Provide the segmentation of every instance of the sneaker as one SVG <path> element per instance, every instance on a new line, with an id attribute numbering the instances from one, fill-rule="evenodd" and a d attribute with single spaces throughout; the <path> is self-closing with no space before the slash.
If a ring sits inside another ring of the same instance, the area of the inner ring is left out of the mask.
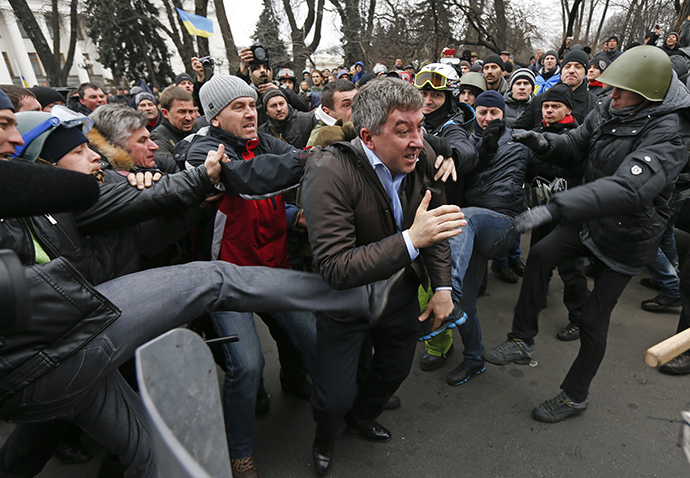
<path id="1" fill-rule="evenodd" d="M 441 324 L 433 331 L 434 319 L 433 313 L 423 322 L 422 322 L 420 334 L 418 341 L 422 341 L 430 339 L 438 335 L 445 330 L 454 328 L 465 323 L 467 316 L 462 310 L 458 302 L 454 304 L 454 309 L 450 316 L 441 321 Z"/>
<path id="2" fill-rule="evenodd" d="M 246 458 L 238 459 L 231 459 L 232 478 L 258 478 L 258 471 L 253 461 L 252 455 Z"/>
<path id="3" fill-rule="evenodd" d="M 549 423 L 556 423 L 582 412 L 588 407 L 588 400 L 578 403 L 573 401 L 563 392 L 552 399 L 548 400 L 537 406 L 533 410 L 533 418 L 539 421 Z"/>
<path id="4" fill-rule="evenodd" d="M 680 297 L 672 297 L 666 296 L 661 293 L 655 297 L 651 299 L 647 300 L 641 302 L 641 308 L 646 311 L 658 312 L 667 310 L 669 308 L 682 306 L 681 302 Z"/>
<path id="5" fill-rule="evenodd" d="M 671 374 L 686 374 L 690 373 L 690 351 L 683 353 L 671 360 L 661 367 L 660 366 L 660 371 Z"/>
<path id="6" fill-rule="evenodd" d="M 477 375 L 482 373 L 486 371 L 486 368 L 484 364 L 477 366 L 473 367 L 468 365 L 463 361 L 460 365 L 449 373 L 447 377 L 447 382 L 449 385 L 456 386 L 460 385 L 468 381 L 473 375 Z"/>
<path id="7" fill-rule="evenodd" d="M 424 371 L 430 371 L 435 370 L 441 367 L 445 361 L 447 357 L 451 355 L 454 349 L 454 345 L 452 343 L 447 352 L 441 356 L 433 355 L 427 352 L 424 353 L 420 361 L 420 369 Z"/>
<path id="8" fill-rule="evenodd" d="M 533 351 L 533 346 L 529 346 L 526 342 L 516 338 L 507 341 L 491 349 L 485 350 L 482 354 L 482 359 L 490 363 L 497 365 L 504 365 L 510 363 L 525 365 L 531 363 L 531 355 Z"/>
<path id="9" fill-rule="evenodd" d="M 642 278 L 640 281 L 640 285 L 647 288 L 654 290 L 660 291 L 662 289 L 661 288 L 660 284 L 656 281 L 650 278 Z"/>
<path id="10" fill-rule="evenodd" d="M 523 259 L 519 262 L 513 263 L 509 263 L 509 267 L 517 276 L 522 277 L 524 276 L 525 266 Z"/>
<path id="11" fill-rule="evenodd" d="M 518 282 L 518 275 L 509 267 L 499 267 L 492 263 L 491 267 L 491 271 L 495 273 L 499 278 L 501 280 L 507 283 L 514 284 Z"/>
<path id="12" fill-rule="evenodd" d="M 579 327 L 576 323 L 570 322 L 566 327 L 562 329 L 557 332 L 556 336 L 559 340 L 566 341 L 573 341 L 579 339 L 580 335 Z"/>

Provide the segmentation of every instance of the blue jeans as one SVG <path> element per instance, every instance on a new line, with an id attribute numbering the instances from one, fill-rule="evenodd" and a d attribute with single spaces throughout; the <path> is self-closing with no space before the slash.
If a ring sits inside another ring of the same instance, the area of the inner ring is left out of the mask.
<path id="1" fill-rule="evenodd" d="M 460 234 L 450 239 L 452 267 L 453 300 L 459 301 L 467 317 L 467 321 L 458 328 L 464 347 L 463 356 L 466 363 L 472 366 L 484 364 L 481 356 L 483 349 L 481 338 L 481 330 L 477 314 L 476 304 L 478 292 L 486 269 L 487 260 L 504 254 L 514 246 L 519 235 L 514 229 L 512 219 L 508 216 L 483 208 L 469 207 L 463 209 L 467 223 Z"/>
<path id="2" fill-rule="evenodd" d="M 41 376 L 1 404 L 0 415 L 7 420 L 19 422 L 13 433 L 21 434 L 23 427 L 31 428 L 33 422 L 59 419 L 77 424 L 87 433 L 117 455 L 127 468 L 126 477 L 158 477 L 143 403 L 115 369 L 134 355 L 135 348 L 172 328 L 181 326 L 201 315 L 217 309 L 226 310 L 275 312 L 282 310 L 320 310 L 363 316 L 368 315 L 369 293 L 367 287 L 338 291 L 333 290 L 317 275 L 288 270 L 259 267 L 240 267 L 224 262 L 197 262 L 177 266 L 153 269 L 125 276 L 96 286 L 97 290 L 122 310 L 121 316 L 97 335 L 86 345 L 49 372 Z"/>
<path id="3" fill-rule="evenodd" d="M 241 338 L 238 342 L 226 344 L 224 348 L 226 371 L 223 389 L 223 404 L 230 457 L 236 459 L 245 458 L 252 455 L 256 433 L 255 412 L 256 398 L 265 362 L 259 338 L 255 327 L 254 314 L 223 311 L 211 313 L 215 328 L 220 336 L 236 334 Z M 316 318 L 312 312 L 275 312 L 261 315 L 270 315 L 280 326 L 300 352 L 306 367 L 314 380 L 316 364 Z"/>
<path id="4" fill-rule="evenodd" d="M 509 264 L 517 264 L 521 262 L 521 251 L 520 246 L 521 238 L 522 237 L 518 236 L 514 245 L 507 253 L 497 257 L 493 258 L 493 265 L 501 269 L 509 266 Z"/>
<path id="5" fill-rule="evenodd" d="M 674 233 L 674 227 L 684 200 L 676 200 L 671 202 L 672 213 L 667 226 L 663 234 L 659 248 L 654 262 L 648 266 L 648 270 L 652 279 L 658 283 L 662 294 L 669 297 L 680 297 L 680 283 L 678 267 L 679 262 Z"/>

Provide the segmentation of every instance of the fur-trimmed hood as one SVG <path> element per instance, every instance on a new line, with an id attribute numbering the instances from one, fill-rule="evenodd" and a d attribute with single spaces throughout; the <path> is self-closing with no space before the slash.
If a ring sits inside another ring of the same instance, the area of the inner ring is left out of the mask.
<path id="1" fill-rule="evenodd" d="M 95 126 L 94 126 L 87 135 L 91 145 L 95 149 L 106 159 L 112 169 L 118 171 L 132 171 L 138 168 L 133 159 L 128 152 L 123 149 L 108 142 L 100 133 Z"/>

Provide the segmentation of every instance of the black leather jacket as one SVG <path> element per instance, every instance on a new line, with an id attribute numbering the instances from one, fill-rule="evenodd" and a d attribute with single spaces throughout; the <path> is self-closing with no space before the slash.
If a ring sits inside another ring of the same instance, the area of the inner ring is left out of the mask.
<path id="1" fill-rule="evenodd" d="M 121 314 L 119 309 L 96 291 L 93 286 L 132 271 L 132 258 L 138 258 L 141 244 L 145 244 L 164 234 L 143 228 L 135 228 L 134 224 L 168 213 L 200 204 L 212 187 L 204 167 L 164 177 L 151 188 L 141 191 L 123 182 L 103 185 L 98 203 L 76 214 L 56 214 L 14 219 L 0 219 L 0 248 L 14 250 L 24 266 L 30 290 L 31 320 L 27 328 L 5 333 L 0 339 L 0 402 L 58 365 L 63 360 L 78 350 Z M 36 253 L 33 238 L 37 240 L 50 259 L 48 263 L 36 265 Z"/>

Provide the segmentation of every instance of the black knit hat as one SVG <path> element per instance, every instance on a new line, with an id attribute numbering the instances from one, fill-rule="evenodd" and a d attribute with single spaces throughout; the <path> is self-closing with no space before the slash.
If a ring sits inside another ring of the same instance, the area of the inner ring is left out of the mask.
<path id="1" fill-rule="evenodd" d="M 552 49 L 553 50 L 547 50 L 544 54 L 542 58 L 544 58 L 544 59 L 548 56 L 554 56 L 558 62 L 559 58 L 559 56 L 557 51 Z"/>
<path id="2" fill-rule="evenodd" d="M 502 70 L 506 69 L 503 61 L 499 55 L 493 54 L 489 54 L 486 58 L 483 63 L 485 65 L 489 63 L 493 63 L 497 64 Z"/>
<path id="3" fill-rule="evenodd" d="M 588 66 L 594 66 L 598 68 L 602 73 L 611 63 L 611 62 L 606 55 L 597 55 L 589 61 Z"/>
<path id="4" fill-rule="evenodd" d="M 43 108 L 53 103 L 60 102 L 64 104 L 66 99 L 58 92 L 52 88 L 43 86 L 35 86 L 29 90 L 32 91 Z"/>
<path id="5" fill-rule="evenodd" d="M 587 67 L 588 69 L 589 57 L 583 50 L 573 50 L 566 54 L 561 63 L 561 67 L 565 66 L 568 63 L 572 62 L 576 62 L 581 64 L 586 71 Z"/>
<path id="6" fill-rule="evenodd" d="M 494 90 L 489 90 L 484 92 L 477 96 L 474 105 L 475 110 L 479 106 L 496 107 L 500 109 L 505 113 L 505 100 L 501 94 Z"/>
<path id="7" fill-rule="evenodd" d="M 39 157 L 54 164 L 56 163 L 64 156 L 79 145 L 89 141 L 82 132 L 81 128 L 77 127 L 66 128 L 62 126 L 58 126 L 46 139 L 44 143 Z"/>
<path id="8" fill-rule="evenodd" d="M 543 98 L 543 102 L 551 101 L 552 102 L 559 102 L 565 104 L 568 108 L 572 110 L 574 101 L 574 97 L 573 93 L 571 89 L 568 85 L 560 83 L 554 86 L 541 95 L 539 95 Z"/>
<path id="9" fill-rule="evenodd" d="M 175 85 L 179 85 L 181 82 L 186 81 L 194 82 L 192 78 L 189 74 L 185 73 L 181 73 L 176 76 L 174 81 Z"/>

